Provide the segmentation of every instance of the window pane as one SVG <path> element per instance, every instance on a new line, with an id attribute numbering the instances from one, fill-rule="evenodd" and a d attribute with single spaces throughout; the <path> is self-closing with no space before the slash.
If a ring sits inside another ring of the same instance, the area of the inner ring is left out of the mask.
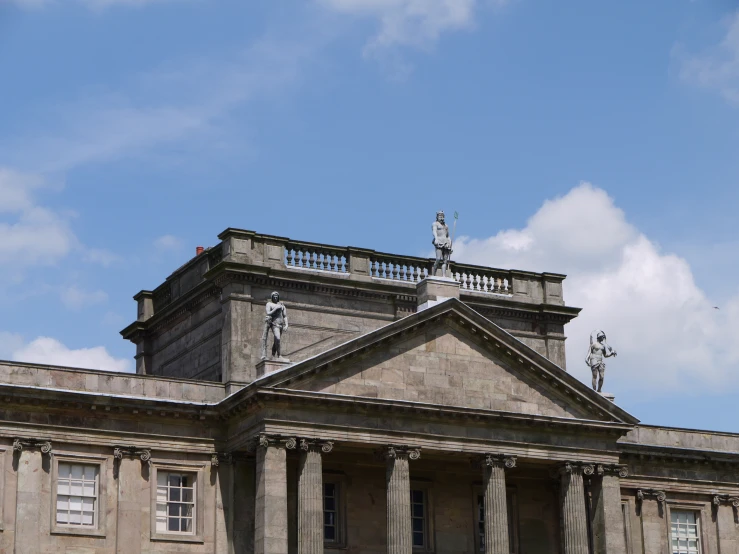
<path id="1" fill-rule="evenodd" d="M 421 547 L 425 546 L 424 541 L 424 534 L 415 532 L 413 534 L 413 546 L 416 547 L 416 546 Z"/>
<path id="2" fill-rule="evenodd" d="M 699 520 L 696 512 L 684 510 L 671 510 L 671 541 L 673 554 L 700 554 L 700 543 Z"/>
<path id="3" fill-rule="evenodd" d="M 334 483 L 324 483 L 324 496 L 323 500 L 324 510 L 324 541 L 336 543 L 339 539 L 338 515 L 339 516 L 338 484 Z"/>
<path id="4" fill-rule="evenodd" d="M 195 476 L 191 474 L 185 474 L 157 471 L 157 502 L 156 506 L 157 530 L 161 532 L 184 533 L 192 533 L 194 528 L 195 500 Z"/>

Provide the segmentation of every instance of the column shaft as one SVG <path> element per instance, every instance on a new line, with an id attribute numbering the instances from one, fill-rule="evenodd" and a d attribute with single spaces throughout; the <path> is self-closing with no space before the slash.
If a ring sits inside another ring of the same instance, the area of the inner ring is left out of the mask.
<path id="1" fill-rule="evenodd" d="M 280 444 L 270 444 L 266 446 L 259 446 L 257 450 L 256 473 L 255 528 L 254 549 L 256 554 L 286 554 L 288 549 L 287 512 L 287 486 L 286 453 L 284 445 Z"/>
<path id="2" fill-rule="evenodd" d="M 312 445 L 301 451 L 298 482 L 298 554 L 323 554 L 324 545 L 323 510 L 322 454 L 319 448 Z"/>
<path id="3" fill-rule="evenodd" d="M 484 487 L 484 530 L 485 554 L 510 554 L 508 530 L 508 517 L 506 497 L 505 468 L 502 462 L 484 463 L 483 467 Z"/>
<path id="4" fill-rule="evenodd" d="M 623 514 L 621 504 L 620 477 L 611 470 L 607 470 L 600 478 L 594 478 L 593 494 L 594 520 L 593 525 L 594 547 L 596 554 L 626 554 L 626 547 Z"/>
<path id="5" fill-rule="evenodd" d="M 582 469 L 578 467 L 572 467 L 568 465 L 562 472 L 560 501 L 562 521 L 562 532 L 563 554 L 589 554 L 588 533 L 588 525 Z"/>
<path id="6" fill-rule="evenodd" d="M 412 554 L 412 533 L 411 520 L 409 464 L 408 453 L 400 450 L 396 450 L 388 455 L 386 472 L 387 488 L 387 554 Z"/>

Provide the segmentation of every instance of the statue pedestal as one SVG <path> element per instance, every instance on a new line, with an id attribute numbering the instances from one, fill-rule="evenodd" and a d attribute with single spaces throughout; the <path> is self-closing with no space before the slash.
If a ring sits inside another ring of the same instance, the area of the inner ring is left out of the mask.
<path id="1" fill-rule="evenodd" d="M 269 359 L 261 360 L 256 366 L 256 376 L 259 378 L 265 375 L 273 373 L 291 365 L 290 360 L 286 358 L 276 358 L 274 359 Z"/>
<path id="2" fill-rule="evenodd" d="M 600 392 L 602 393 L 598 393 L 606 399 L 612 402 L 615 402 L 615 395 L 611 394 L 612 393 Z"/>
<path id="3" fill-rule="evenodd" d="M 451 278 L 434 277 L 428 276 L 416 285 L 417 303 L 418 311 L 421 311 L 447 299 L 451 298 L 455 298 L 459 299 L 460 293 L 460 283 Z"/>

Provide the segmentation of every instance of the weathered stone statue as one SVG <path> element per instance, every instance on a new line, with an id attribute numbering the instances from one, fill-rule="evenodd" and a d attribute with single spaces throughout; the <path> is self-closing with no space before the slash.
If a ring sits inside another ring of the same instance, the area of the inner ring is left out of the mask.
<path id="1" fill-rule="evenodd" d="M 271 331 L 274 338 L 273 345 L 271 350 L 272 358 L 281 358 L 281 338 L 283 334 L 288 328 L 288 321 L 286 307 L 280 300 L 280 296 L 278 292 L 271 293 L 271 299 L 266 305 L 266 314 L 262 338 L 261 359 L 263 360 L 267 359 L 267 345 L 269 332 Z"/>
<path id="2" fill-rule="evenodd" d="M 432 225 L 433 238 L 432 242 L 435 248 L 436 259 L 432 269 L 431 276 L 435 276 L 440 264 L 442 269 L 442 277 L 447 278 L 447 270 L 452 250 L 452 241 L 449 235 L 449 229 L 445 222 L 445 215 L 443 211 L 438 211 L 436 215 L 436 220 Z"/>
<path id="3" fill-rule="evenodd" d="M 587 356 L 585 360 L 592 372 L 592 388 L 598 392 L 601 392 L 606 368 L 604 358 L 616 356 L 617 352 L 606 343 L 606 336 L 604 332 L 600 330 L 591 332 L 590 343 Z"/>

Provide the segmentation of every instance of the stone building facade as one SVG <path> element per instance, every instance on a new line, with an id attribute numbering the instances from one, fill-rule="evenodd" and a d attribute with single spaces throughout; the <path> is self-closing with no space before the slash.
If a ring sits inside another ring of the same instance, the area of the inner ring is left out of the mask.
<path id="1" fill-rule="evenodd" d="M 0 553 L 148 554 L 158 553 L 355 554 L 684 554 L 739 554 L 739 435 L 648 426 L 567 373 L 564 354 L 565 326 L 580 311 L 564 304 L 562 275 L 452 264 L 453 281 L 428 277 L 431 260 L 298 241 L 227 228 L 217 244 L 188 261 L 155 290 L 137 293 L 138 318 L 121 333 L 136 345 L 136 375 L 0 361 Z M 281 360 L 260 360 L 265 307 L 273 290 L 281 293 L 290 317 Z"/>

